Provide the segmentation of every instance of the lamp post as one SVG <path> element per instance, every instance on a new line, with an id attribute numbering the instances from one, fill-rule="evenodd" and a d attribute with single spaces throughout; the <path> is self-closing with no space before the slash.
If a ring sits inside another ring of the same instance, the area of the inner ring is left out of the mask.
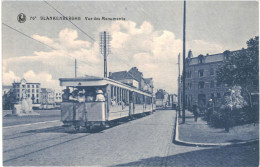
<path id="1" fill-rule="evenodd" d="M 186 78 L 185 73 L 185 37 L 186 33 L 185 35 L 186 31 L 185 33 L 186 29 L 186 0 L 184 0 L 184 10 L 183 25 L 183 75 L 182 79 L 183 85 L 183 97 L 182 95 L 183 100 L 182 115 L 182 123 L 185 123 L 185 76 Z"/>

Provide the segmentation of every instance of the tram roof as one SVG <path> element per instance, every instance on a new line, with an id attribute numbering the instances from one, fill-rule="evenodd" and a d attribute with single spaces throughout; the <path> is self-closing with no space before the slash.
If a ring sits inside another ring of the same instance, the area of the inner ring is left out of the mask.
<path id="1" fill-rule="evenodd" d="M 123 88 L 140 93 L 146 95 L 151 96 L 151 94 L 144 92 L 133 87 L 129 85 L 124 84 L 124 83 L 107 78 L 102 77 L 90 76 L 85 76 L 85 77 L 67 78 L 61 78 L 59 79 L 60 83 L 60 86 L 104 86 L 108 84 L 109 84 Z"/>

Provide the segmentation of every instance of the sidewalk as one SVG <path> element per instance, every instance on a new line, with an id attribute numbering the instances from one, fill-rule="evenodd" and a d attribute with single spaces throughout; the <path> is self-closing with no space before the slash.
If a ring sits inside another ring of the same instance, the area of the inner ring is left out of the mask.
<path id="1" fill-rule="evenodd" d="M 206 121 L 205 121 L 200 118 L 198 118 L 197 122 L 194 121 L 194 117 L 192 112 L 186 111 L 185 124 L 182 124 L 182 118 L 177 118 L 178 120 L 176 124 L 175 141 L 185 144 L 196 145 L 229 145 L 242 143 L 246 143 L 252 141 L 258 140 L 259 138 L 259 124 L 249 124 L 230 128 L 229 133 L 225 132 L 224 127 L 223 129 L 219 129 L 215 128 L 209 126 Z"/>

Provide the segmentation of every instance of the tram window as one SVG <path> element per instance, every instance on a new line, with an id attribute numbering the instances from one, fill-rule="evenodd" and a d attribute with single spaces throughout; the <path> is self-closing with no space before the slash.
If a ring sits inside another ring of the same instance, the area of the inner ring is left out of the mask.
<path id="1" fill-rule="evenodd" d="M 113 99 L 113 91 L 114 87 L 112 85 L 111 87 L 111 99 Z"/>

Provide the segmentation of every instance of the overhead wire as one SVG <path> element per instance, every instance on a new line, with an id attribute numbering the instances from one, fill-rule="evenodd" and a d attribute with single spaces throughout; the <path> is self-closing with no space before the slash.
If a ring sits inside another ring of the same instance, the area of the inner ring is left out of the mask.
<path id="1" fill-rule="evenodd" d="M 68 21 L 73 25 L 84 34 L 90 38 L 91 40 L 95 41 L 95 39 L 93 38 L 84 31 L 79 27 L 71 21 L 69 19 L 66 21 Z M 62 16 L 65 17 L 64 15 L 49 3 L 47 1 L 43 0 L 43 1 L 58 13 Z"/>
<path id="2" fill-rule="evenodd" d="M 55 50 L 56 49 L 40 41 L 35 39 L 24 33 L 8 25 L 4 23 L 2 23 L 2 24 L 11 29 L 27 37 L 40 43 L 50 48 Z"/>

